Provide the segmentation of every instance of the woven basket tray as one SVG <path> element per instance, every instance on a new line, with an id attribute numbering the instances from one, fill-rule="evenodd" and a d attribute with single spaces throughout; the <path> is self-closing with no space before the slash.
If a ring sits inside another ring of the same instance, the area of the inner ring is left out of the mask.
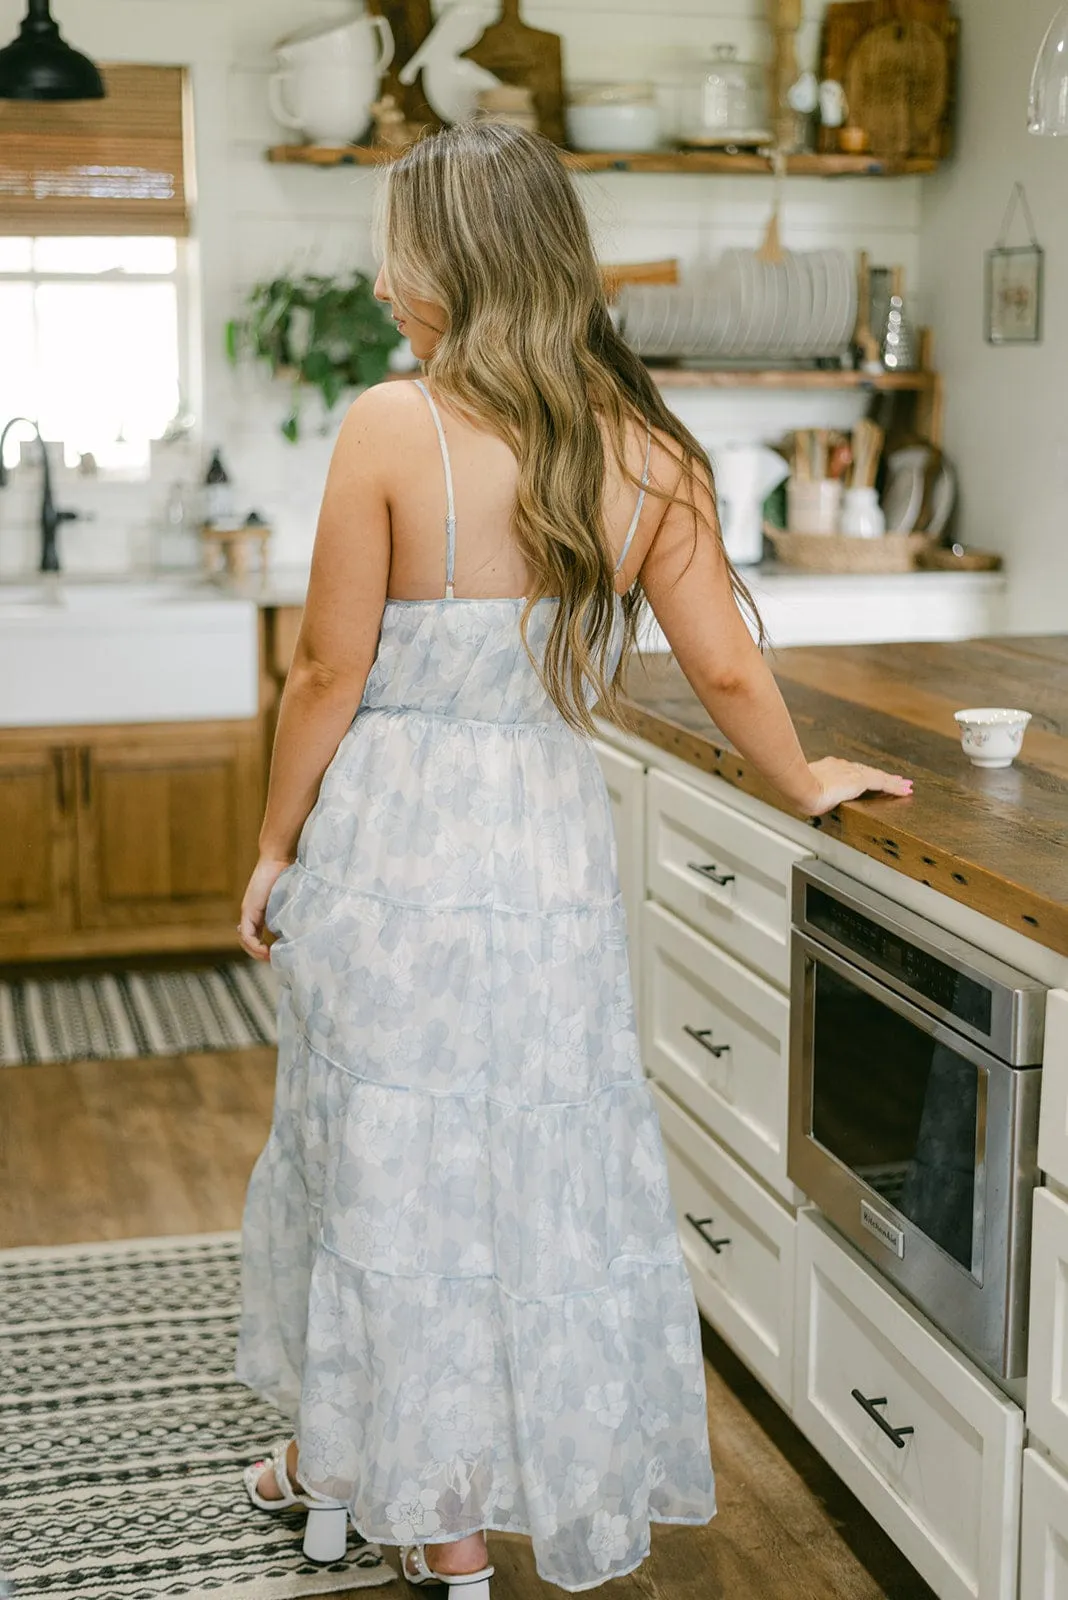
<path id="1" fill-rule="evenodd" d="M 929 542 L 927 535 L 920 533 L 888 533 L 876 538 L 863 538 L 834 535 L 795 534 L 765 524 L 765 533 L 775 549 L 777 559 L 784 565 L 806 570 L 837 573 L 906 572 L 914 569 L 917 555 Z"/>

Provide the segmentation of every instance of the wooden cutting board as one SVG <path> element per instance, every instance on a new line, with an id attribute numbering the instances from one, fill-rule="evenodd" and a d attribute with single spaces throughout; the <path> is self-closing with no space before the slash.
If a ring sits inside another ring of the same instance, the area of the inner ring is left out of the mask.
<path id="1" fill-rule="evenodd" d="M 428 36 L 432 26 L 430 0 L 367 0 L 370 14 L 386 16 L 392 30 L 395 47 L 393 59 L 382 80 L 380 93 L 392 95 L 404 112 L 405 119 L 416 127 L 434 130 L 440 128 L 442 122 L 427 101 L 423 90 L 421 73 L 411 86 L 400 85 L 398 73 Z"/>
<path id="2" fill-rule="evenodd" d="M 501 20 L 486 29 L 479 40 L 464 55 L 508 84 L 525 86 L 531 90 L 541 133 L 558 144 L 564 145 L 562 44 L 560 37 L 547 31 L 533 29 L 522 22 L 520 15 L 520 0 L 502 0 Z"/>
<path id="3" fill-rule="evenodd" d="M 938 124 L 921 137 L 919 130 L 929 120 L 921 114 L 913 135 L 917 143 L 903 154 L 940 160 L 951 152 L 955 105 L 956 75 L 959 40 L 959 21 L 950 13 L 950 0 L 832 0 L 825 12 L 822 35 L 820 76 L 845 84 L 850 58 L 865 34 L 892 23 L 924 25 L 936 34 L 944 46 L 946 86 L 945 101 Z M 837 150 L 837 130 L 820 129 L 820 149 L 829 152 Z M 855 125 L 864 126 L 857 113 L 864 108 L 850 106 L 850 121 Z M 885 150 L 874 153 L 890 154 Z"/>
<path id="4" fill-rule="evenodd" d="M 898 159 L 937 147 L 948 94 L 947 57 L 944 39 L 925 22 L 887 22 L 863 34 L 848 57 L 844 82 L 851 124 L 865 129 L 874 154 Z"/>

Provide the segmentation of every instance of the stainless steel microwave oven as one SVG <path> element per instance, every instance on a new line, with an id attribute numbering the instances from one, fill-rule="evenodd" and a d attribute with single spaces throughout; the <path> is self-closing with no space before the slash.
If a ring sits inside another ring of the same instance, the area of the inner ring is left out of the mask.
<path id="1" fill-rule="evenodd" d="M 956 1343 L 992 1373 L 1006 1380 L 1025 1376 L 1032 1197 L 1037 1178 L 1037 1130 L 1046 990 L 1042 985 L 823 863 L 804 863 L 793 868 L 792 905 L 789 1176 L 835 1225 Z"/>

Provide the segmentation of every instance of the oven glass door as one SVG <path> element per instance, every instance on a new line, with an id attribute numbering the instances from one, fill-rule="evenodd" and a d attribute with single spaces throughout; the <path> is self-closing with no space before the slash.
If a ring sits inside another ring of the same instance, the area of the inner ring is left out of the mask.
<path id="1" fill-rule="evenodd" d="M 816 1142 L 962 1267 L 981 1281 L 983 1252 L 984 1165 L 988 1072 L 973 1061 L 968 1045 L 954 1049 L 953 1035 L 863 973 L 833 957 L 816 955 L 813 960 L 811 1030 L 811 1133 Z"/>

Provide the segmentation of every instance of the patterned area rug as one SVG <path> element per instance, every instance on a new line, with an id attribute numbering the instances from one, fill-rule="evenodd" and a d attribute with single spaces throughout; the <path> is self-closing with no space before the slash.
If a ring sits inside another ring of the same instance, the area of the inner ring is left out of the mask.
<path id="1" fill-rule="evenodd" d="M 233 1049 L 276 1042 L 276 983 L 269 965 L 247 959 L 211 967 L 168 971 L 125 971 L 96 976 L 0 982 L 0 1065 L 143 1057 Z"/>
<path id="2" fill-rule="evenodd" d="M 339 1593 L 389 1582 L 396 1574 L 350 1530 L 346 1561 L 319 1567 L 302 1556 L 304 1512 L 262 1513 L 250 1505 L 242 1485 L 241 1469 L 287 1431 L 281 1417 L 231 1378 L 238 1312 L 239 1258 L 236 1234 L 0 1252 L 0 1568 L 16 1595 L 61 1600 L 274 1600 Z"/>

